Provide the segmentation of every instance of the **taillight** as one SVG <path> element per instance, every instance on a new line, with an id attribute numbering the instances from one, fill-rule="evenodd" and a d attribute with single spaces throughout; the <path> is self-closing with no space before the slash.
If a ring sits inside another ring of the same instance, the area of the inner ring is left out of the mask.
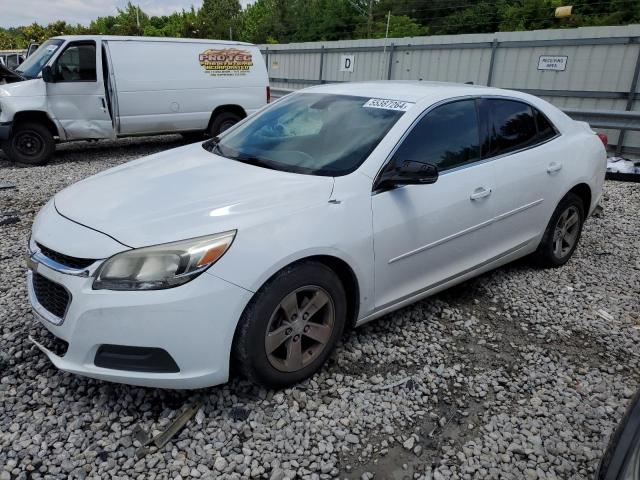
<path id="1" fill-rule="evenodd" d="M 606 150 L 608 147 L 608 137 L 606 134 L 602 133 L 595 133 L 602 142 Z"/>
<path id="2" fill-rule="evenodd" d="M 270 86 L 267 86 L 266 89 L 266 99 L 267 103 L 270 103 L 271 101 L 271 91 Z"/>

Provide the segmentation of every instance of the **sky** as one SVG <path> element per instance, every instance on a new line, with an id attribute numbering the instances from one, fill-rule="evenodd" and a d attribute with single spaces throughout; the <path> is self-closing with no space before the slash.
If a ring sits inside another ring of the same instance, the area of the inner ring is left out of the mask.
<path id="1" fill-rule="evenodd" d="M 127 0 L 0 0 L 0 27 L 12 27 L 34 23 L 47 24 L 56 20 L 64 20 L 72 24 L 80 23 L 87 26 L 91 20 L 99 16 L 116 15 L 116 8 L 122 8 L 127 4 Z M 131 3 L 138 4 L 142 10 L 151 15 L 162 15 L 183 9 L 189 9 L 193 4 L 197 9 L 201 4 L 203 0 L 133 0 Z M 241 5 L 245 6 L 250 0 L 240 0 Z"/>

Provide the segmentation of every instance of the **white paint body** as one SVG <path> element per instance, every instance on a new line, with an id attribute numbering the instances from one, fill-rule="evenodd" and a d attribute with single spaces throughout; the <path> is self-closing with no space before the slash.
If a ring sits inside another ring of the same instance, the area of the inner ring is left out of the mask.
<path id="1" fill-rule="evenodd" d="M 54 123 L 59 140 L 98 139 L 195 131 L 204 131 L 208 126 L 214 112 L 217 108 L 230 105 L 240 107 L 248 116 L 267 104 L 268 75 L 259 48 L 250 44 L 229 41 L 144 37 L 88 36 L 54 37 L 65 41 L 46 64 L 52 66 L 68 47 L 76 42 L 93 41 L 96 45 L 96 81 L 61 81 L 46 84 L 41 77 L 0 86 L 0 123 L 12 122 L 17 114 L 28 112 L 44 113 Z M 250 53 L 253 65 L 244 73 L 233 72 L 227 75 L 213 75 L 200 64 L 199 55 L 209 49 L 220 50 L 238 49 Z"/>
<path id="2" fill-rule="evenodd" d="M 227 381 L 233 334 L 242 311 L 257 290 L 277 271 L 297 260 L 318 255 L 333 256 L 349 264 L 359 283 L 358 325 L 536 250 L 556 204 L 577 184 L 586 184 L 592 193 L 589 214 L 599 201 L 605 174 L 606 155 L 602 143 L 586 125 L 575 122 L 545 101 L 522 93 L 463 85 L 392 82 L 314 86 L 313 91 L 414 102 L 359 168 L 348 175 L 333 178 L 269 170 L 216 156 L 195 144 L 157 154 L 106 171 L 63 190 L 37 215 L 31 239 L 53 250 L 75 257 L 102 259 L 124 250 L 237 229 L 237 235 L 229 251 L 202 275 L 183 286 L 161 291 L 117 292 L 91 289 L 93 278 L 79 278 L 55 272 L 41 264 L 37 271 L 67 287 L 74 299 L 61 325 L 41 319 L 48 329 L 71 345 L 64 359 L 43 349 L 58 368 L 87 376 L 131 384 L 178 388 L 197 388 Z M 402 137 L 429 107 L 450 98 L 496 96 L 523 100 L 545 113 L 560 134 L 542 145 L 442 173 L 436 184 L 412 185 L 372 195 L 373 181 Z M 166 348 L 182 369 L 177 374 L 149 374 L 102 369 L 92 364 L 95 351 L 103 342 Z M 478 188 L 491 189 L 491 195 L 479 203 L 469 198 Z"/>

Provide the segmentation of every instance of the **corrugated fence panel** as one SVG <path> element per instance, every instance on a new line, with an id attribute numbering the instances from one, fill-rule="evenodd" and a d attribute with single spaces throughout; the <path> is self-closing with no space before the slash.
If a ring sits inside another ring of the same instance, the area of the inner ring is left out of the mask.
<path id="1" fill-rule="evenodd" d="M 640 52 L 640 24 L 620 27 L 592 27 L 569 29 L 421 37 L 285 44 L 260 46 L 268 60 L 268 70 L 273 88 L 299 89 L 322 82 L 342 82 L 385 79 L 471 82 L 485 85 L 491 79 L 491 86 L 529 91 L 546 99 L 560 108 L 576 108 L 586 110 L 626 110 L 628 97 Z M 565 70 L 538 69 L 540 56 L 567 56 Z M 626 132 L 624 145 L 640 152 L 640 132 Z M 353 72 L 346 71 L 343 67 L 345 54 L 353 59 Z M 631 109 L 640 111 L 640 81 L 636 88 L 639 99 L 632 102 Z M 608 131 L 610 143 L 617 144 L 619 131 Z M 497 48 L 491 49 L 495 38 Z"/>

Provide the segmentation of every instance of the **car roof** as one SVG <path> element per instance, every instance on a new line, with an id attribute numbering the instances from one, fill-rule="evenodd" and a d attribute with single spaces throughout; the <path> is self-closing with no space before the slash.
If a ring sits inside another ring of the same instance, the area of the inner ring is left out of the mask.
<path id="1" fill-rule="evenodd" d="M 145 41 L 179 43 L 209 43 L 233 45 L 241 45 L 252 46 L 253 44 L 245 42 L 209 39 L 183 38 L 152 37 L 138 36 L 126 36 L 104 35 L 65 35 L 61 36 L 50 37 L 54 39 L 70 40 L 72 41 L 77 40 L 98 39 L 102 40 L 121 41 Z"/>
<path id="2" fill-rule="evenodd" d="M 444 82 L 422 81 L 388 81 L 349 82 L 327 84 L 308 88 L 304 90 L 320 93 L 337 94 L 389 99 L 411 102 L 417 102 L 425 100 L 468 96 L 491 95 L 506 96 L 528 100 L 532 96 L 519 92 L 477 85 Z"/>

